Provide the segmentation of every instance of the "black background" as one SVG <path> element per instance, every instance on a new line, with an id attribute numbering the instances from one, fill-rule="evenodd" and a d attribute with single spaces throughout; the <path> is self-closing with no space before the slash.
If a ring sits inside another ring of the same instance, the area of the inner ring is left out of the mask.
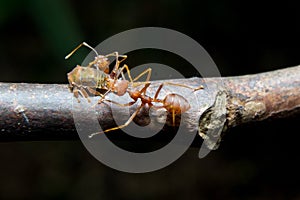
<path id="1" fill-rule="evenodd" d="M 299 6 L 295 3 L 284 1 L 278 3 L 219 1 L 193 1 L 189 0 L 155 1 L 86 1 L 56 0 L 48 1 L 30 0 L 26 1 L 8 0 L 0 0 L 0 7 L 0 62 L 1 69 L 0 78 L 1 82 L 67 83 L 66 75 L 77 63 L 81 63 L 88 50 L 81 50 L 69 60 L 64 60 L 64 56 L 78 44 L 84 41 L 94 45 L 119 32 L 138 27 L 153 26 L 168 28 L 182 32 L 199 42 L 208 52 L 214 60 L 223 76 L 231 76 L 263 72 L 298 65 L 300 61 L 298 53 L 300 49 Z M 77 199 L 82 198 L 93 198 L 110 199 L 114 198 L 133 199 L 165 199 L 169 198 L 176 199 L 296 199 L 300 198 L 299 169 L 300 158 L 298 153 L 299 129 L 299 116 L 287 119 L 275 120 L 246 125 L 232 129 L 225 137 L 221 147 L 203 159 L 198 159 L 198 148 L 192 147 L 178 160 L 169 166 L 159 171 L 143 174 L 128 174 L 111 169 L 98 162 L 90 155 L 79 141 L 25 142 L 0 143 L 0 198 L 28 198 L 32 197 Z M 180 68 L 181 63 L 176 62 L 176 58 L 171 62 L 151 54 L 138 53 L 139 57 L 135 59 L 133 53 L 127 61 L 130 67 L 141 63 L 136 62 L 144 59 L 167 64 L 173 64 Z"/>

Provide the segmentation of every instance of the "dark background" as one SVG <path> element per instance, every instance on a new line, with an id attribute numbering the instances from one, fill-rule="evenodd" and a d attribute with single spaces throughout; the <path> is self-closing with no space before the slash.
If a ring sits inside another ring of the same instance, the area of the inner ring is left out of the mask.
<path id="1" fill-rule="evenodd" d="M 54 0 L 50 1 L 28 0 L 0 0 L 0 62 L 1 69 L 0 78 L 1 82 L 67 83 L 66 75 L 77 63 L 81 63 L 89 51 L 81 50 L 69 60 L 64 60 L 64 56 L 78 44 L 84 41 L 94 45 L 117 33 L 133 28 L 149 26 L 165 27 L 179 31 L 195 39 L 207 50 L 218 66 L 222 76 L 231 76 L 263 72 L 293 66 L 300 64 L 299 52 L 300 48 L 300 17 L 298 4 L 285 1 L 269 4 L 250 2 L 239 3 L 232 1 L 193 1 L 189 0 L 151 1 L 88 1 Z M 235 128 L 226 135 L 220 148 L 201 160 L 197 157 L 199 148 L 192 147 L 178 160 L 166 168 L 155 172 L 143 174 L 129 174 L 116 171 L 101 164 L 90 155 L 79 141 L 23 142 L 0 143 L 0 198 L 28 198 L 32 197 L 78 199 L 86 198 L 93 199 L 111 199 L 115 198 L 132 199 L 184 199 L 300 199 L 299 147 L 299 117 L 268 121 Z M 136 65 L 134 58 L 127 61 L 130 67 Z M 160 58 L 153 56 L 153 61 L 164 63 Z M 140 59 L 149 57 L 140 53 Z"/>

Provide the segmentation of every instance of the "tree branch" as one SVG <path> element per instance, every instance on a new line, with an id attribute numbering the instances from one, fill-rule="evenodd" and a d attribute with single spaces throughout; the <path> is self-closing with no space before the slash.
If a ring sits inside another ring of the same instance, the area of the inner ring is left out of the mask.
<path id="1" fill-rule="evenodd" d="M 195 88 L 202 84 L 205 89 L 193 92 L 189 89 L 172 85 L 165 86 L 158 98 L 162 98 L 169 93 L 177 93 L 187 98 L 192 108 L 181 115 L 182 125 L 186 127 L 188 131 L 192 131 L 199 130 L 200 135 L 205 138 L 205 136 L 209 130 L 218 128 L 225 123 L 225 128 L 229 128 L 249 122 L 264 120 L 273 117 L 286 117 L 292 114 L 300 114 L 300 66 L 264 73 L 243 76 L 220 78 L 195 78 L 179 80 L 168 80 L 168 82 L 184 84 Z M 89 104 L 85 99 L 81 98 L 81 103 L 77 103 L 67 85 L 51 84 L 2 83 L 0 83 L 0 141 L 13 141 L 22 140 L 26 141 L 35 140 L 55 140 L 78 139 L 73 118 L 73 112 L 72 105 L 88 108 L 83 110 L 79 120 L 83 123 L 89 123 L 90 121 L 85 113 L 92 107 L 99 97 L 92 98 L 93 103 Z M 95 105 L 95 111 L 101 125 L 104 129 L 115 126 L 114 120 L 125 122 L 128 118 L 128 108 L 106 103 Z M 154 113 L 154 123 L 149 124 L 149 128 L 155 129 L 156 126 L 166 122 L 162 119 L 161 110 Z M 135 122 L 142 125 L 146 125 L 150 122 L 147 112 L 142 111 L 136 118 Z M 128 95 L 120 97 L 112 94 L 108 97 L 114 101 L 122 103 L 132 101 Z M 157 88 L 162 81 L 152 81 L 147 94 L 152 97 L 155 93 Z M 138 102 L 130 107 L 131 113 L 136 109 L 140 102 Z M 166 124 L 171 125 L 173 121 L 169 115 Z M 177 126 L 179 123 L 180 118 L 175 120 Z M 166 125 L 163 130 L 170 130 Z M 115 113 L 113 118 L 112 109 Z M 224 120 L 220 120 L 223 116 Z"/>

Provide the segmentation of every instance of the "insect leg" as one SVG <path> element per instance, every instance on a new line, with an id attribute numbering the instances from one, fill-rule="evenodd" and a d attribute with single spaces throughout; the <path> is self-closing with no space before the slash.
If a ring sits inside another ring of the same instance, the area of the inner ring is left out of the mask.
<path id="1" fill-rule="evenodd" d="M 122 68 L 121 68 L 119 73 L 121 73 L 123 79 L 126 80 L 124 75 L 123 71 L 125 68 L 128 74 L 128 78 L 129 77 L 131 83 L 133 83 L 133 82 L 130 71 L 127 65 L 125 63 Z M 118 73 L 118 75 L 117 78 L 119 75 Z"/>
<path id="2" fill-rule="evenodd" d="M 175 126 L 175 112 L 173 108 L 172 111 L 172 125 Z"/>
<path id="3" fill-rule="evenodd" d="M 96 135 L 99 134 L 109 132 L 115 130 L 117 130 L 123 128 L 127 126 L 131 123 L 142 107 L 142 105 L 140 105 L 137 109 L 126 122 L 122 125 L 112 128 L 105 130 L 101 132 L 91 133 L 93 134 L 89 135 L 89 138 L 91 138 Z"/>
<path id="4" fill-rule="evenodd" d="M 88 101 L 90 104 L 90 100 L 87 93 L 86 92 L 86 91 L 81 88 L 81 89 L 76 88 L 76 89 L 73 90 L 73 93 L 76 98 L 78 101 L 79 104 L 80 102 L 78 93 L 79 94 L 80 92 L 81 96 L 85 97 Z"/>
<path id="5" fill-rule="evenodd" d="M 146 94 L 146 91 L 147 89 L 150 85 L 150 83 L 146 83 L 145 85 L 140 91 L 141 94 Z"/>
<path id="6" fill-rule="evenodd" d="M 74 96 L 77 100 L 79 104 L 80 103 L 79 96 L 79 90 L 76 88 L 74 88 L 73 91 Z"/>
<path id="7" fill-rule="evenodd" d="M 99 99 L 98 104 L 101 104 L 105 97 L 105 96 L 111 92 L 110 88 L 109 90 L 108 90 L 102 95 L 100 101 Z"/>
<path id="8" fill-rule="evenodd" d="M 105 99 L 105 101 L 115 104 L 122 107 L 125 107 L 133 105 L 136 101 L 134 101 L 124 104 L 119 103 L 108 99 Z"/>
<path id="9" fill-rule="evenodd" d="M 89 104 L 91 101 L 88 94 L 85 90 L 87 87 L 81 85 L 75 84 L 77 83 L 72 82 L 72 85 L 76 87 L 77 97 L 76 96 L 74 97 L 78 98 L 78 93 L 79 93 L 88 100 Z M 73 92 L 74 94 L 74 90 L 73 88 Z"/>
<path id="10" fill-rule="evenodd" d="M 145 82 L 142 83 L 148 82 L 150 81 L 152 69 L 150 68 L 147 69 L 141 73 L 136 77 L 133 80 L 132 78 L 129 67 L 125 64 L 123 64 L 125 65 L 121 68 L 119 74 L 120 72 L 124 80 L 125 78 L 124 74 L 123 72 L 125 68 L 126 70 L 131 83 L 135 82 L 136 81 L 142 77 L 143 75 L 147 74 L 147 77 Z M 119 75 L 118 73 L 118 75 L 117 78 Z"/>
<path id="11" fill-rule="evenodd" d="M 161 84 L 158 88 L 155 94 L 154 99 L 156 102 L 157 100 L 158 94 L 159 94 L 164 84 Z"/>
<path id="12" fill-rule="evenodd" d="M 118 56 L 122 58 L 119 62 L 119 64 L 124 61 L 127 57 L 127 55 L 120 55 Z"/>
<path id="13" fill-rule="evenodd" d="M 105 57 L 109 57 L 113 56 L 116 57 L 117 60 L 120 56 L 122 58 L 119 62 L 121 63 L 123 61 L 127 58 L 127 55 L 119 55 L 118 52 L 115 52 L 105 55 Z"/>
<path id="14" fill-rule="evenodd" d="M 135 77 L 133 81 L 137 81 L 139 79 L 144 75 L 147 74 L 147 77 L 145 82 L 149 82 L 150 80 L 152 70 L 153 69 L 149 68 L 147 69 L 141 73 L 136 77 Z"/>
<path id="15" fill-rule="evenodd" d="M 84 88 L 87 89 L 90 93 L 95 95 L 96 96 L 101 96 L 102 98 L 103 94 L 96 90 L 89 87 Z"/>
<path id="16" fill-rule="evenodd" d="M 81 94 L 83 96 L 87 99 L 90 104 L 91 101 L 88 94 L 84 89 L 85 88 L 80 87 L 80 89 L 78 90 Z"/>
<path id="17" fill-rule="evenodd" d="M 164 85 L 171 85 L 176 86 L 183 87 L 193 90 L 194 92 L 198 90 L 202 89 L 205 87 L 202 85 L 198 86 L 200 87 L 195 88 L 182 84 L 167 82 L 161 83 Z"/>
<path id="18" fill-rule="evenodd" d="M 127 55 L 119 55 L 119 54 L 118 52 L 114 52 L 109 54 L 108 54 L 104 57 L 108 57 L 112 56 L 116 57 L 116 63 L 114 69 L 113 68 L 112 72 L 115 73 L 118 71 L 120 63 L 126 59 L 127 57 Z M 123 58 L 119 61 L 119 57 Z"/>

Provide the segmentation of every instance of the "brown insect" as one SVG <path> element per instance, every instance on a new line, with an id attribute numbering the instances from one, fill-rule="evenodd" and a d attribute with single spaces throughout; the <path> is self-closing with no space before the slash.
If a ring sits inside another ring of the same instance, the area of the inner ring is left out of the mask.
<path id="1" fill-rule="evenodd" d="M 121 62 L 125 60 L 128 57 L 125 55 L 119 55 L 117 51 L 110 54 L 105 55 L 99 55 L 97 51 L 89 45 L 84 42 L 78 46 L 69 54 L 64 58 L 67 59 L 77 51 L 81 46 L 85 46 L 89 48 L 94 51 L 96 55 L 95 59 L 86 66 L 77 65 L 72 71 L 67 74 L 70 89 L 79 102 L 79 93 L 84 97 L 90 102 L 89 93 L 98 96 L 103 97 L 98 101 L 101 102 L 108 93 L 113 92 L 117 95 L 121 96 L 125 94 L 129 84 L 130 83 L 132 84 L 139 79 L 144 75 L 147 74 L 146 82 L 150 81 L 151 71 L 151 67 L 140 74 L 134 79 L 131 78 L 130 71 L 127 65 L 123 65 L 120 69 L 119 67 Z M 116 58 L 116 63 L 114 67 L 109 74 L 109 68 L 110 62 L 107 58 L 112 56 Z M 131 82 L 127 81 L 123 72 L 126 68 L 130 81 Z M 98 91 L 100 90 L 105 90 L 104 94 Z M 119 79 L 120 75 L 122 76 L 122 79 Z M 122 59 L 118 60 L 120 56 Z"/>
<path id="2" fill-rule="evenodd" d="M 172 114 L 172 118 L 173 126 L 175 126 L 175 116 L 183 113 L 190 109 L 190 105 L 188 101 L 183 96 L 174 93 L 168 94 L 163 98 L 165 99 L 158 99 L 158 96 L 162 88 L 165 84 L 177 85 L 177 84 L 169 83 L 164 83 L 159 86 L 153 98 L 145 94 L 147 90 L 150 85 L 150 83 L 146 83 L 144 87 L 140 90 L 132 90 L 132 91 L 127 89 L 127 91 L 129 95 L 133 100 L 133 101 L 125 104 L 121 104 L 114 101 L 108 100 L 106 99 L 104 100 L 118 105 L 123 107 L 130 106 L 137 102 L 139 98 L 141 100 L 141 104 L 136 110 L 124 124 L 116 127 L 105 130 L 101 132 L 94 133 L 89 136 L 90 138 L 98 134 L 104 133 L 123 128 L 129 125 L 133 120 L 139 112 L 143 106 L 148 105 L 150 109 L 150 107 L 154 107 L 157 109 L 162 108 L 166 109 L 167 112 Z M 193 89 L 195 91 L 203 88 L 202 84 L 200 87 Z M 152 103 L 160 103 L 163 105 L 159 106 L 155 105 Z M 178 86 L 182 86 L 190 88 L 190 87 L 178 84 L 178 85 Z"/>

